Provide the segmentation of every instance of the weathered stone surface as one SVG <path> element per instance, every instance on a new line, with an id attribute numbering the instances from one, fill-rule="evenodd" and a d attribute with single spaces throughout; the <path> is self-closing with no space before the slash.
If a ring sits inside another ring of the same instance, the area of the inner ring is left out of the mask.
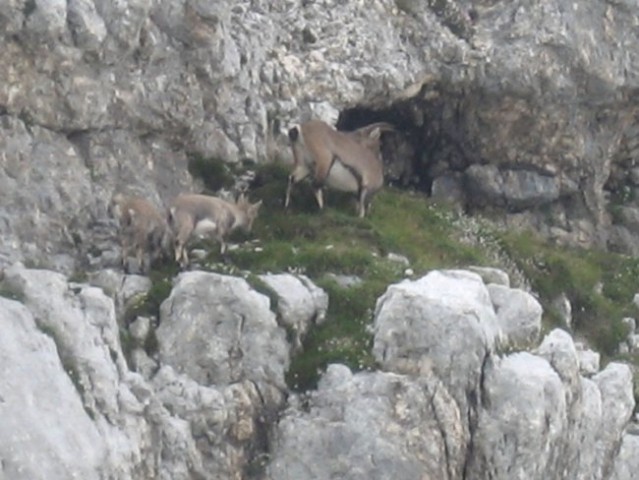
<path id="1" fill-rule="evenodd" d="M 258 276 L 277 296 L 277 310 L 281 324 L 292 330 L 294 335 L 293 347 L 296 351 L 302 347 L 301 342 L 311 327 L 323 323 L 328 307 L 329 298 L 325 291 L 317 286 L 307 277 L 303 275 L 279 274 L 267 274 Z"/>
<path id="2" fill-rule="evenodd" d="M 287 125 L 314 115 L 350 128 L 370 120 L 389 119 L 398 125 L 399 134 L 389 135 L 386 159 L 389 181 L 417 185 L 474 206 L 485 205 L 524 212 L 525 225 L 572 243 L 609 245 L 631 251 L 639 249 L 634 236 L 637 204 L 622 195 L 635 187 L 639 130 L 635 116 L 638 60 L 619 47 L 636 44 L 636 6 L 622 2 L 598 2 L 592 9 L 576 8 L 567 0 L 535 1 L 522 7 L 519 2 L 398 2 L 393 0 L 297 2 L 204 2 L 196 0 L 126 0 L 108 3 L 89 0 L 15 2 L 0 1 L 0 30 L 4 48 L 0 54 L 0 144 L 4 153 L 0 173 L 3 209 L 0 213 L 0 260 L 4 266 L 20 258 L 69 272 L 75 267 L 74 259 L 103 268 L 112 260 L 91 248 L 97 240 L 85 230 L 103 220 L 105 203 L 114 189 L 126 186 L 160 202 L 194 186 L 186 168 L 191 154 L 228 160 L 290 158 L 284 134 Z M 609 193 L 622 200 L 622 224 L 612 226 L 607 207 Z M 49 172 L 40 189 L 36 176 L 19 173 L 25 157 L 33 172 Z M 35 216 L 23 206 L 37 206 Z"/>
<path id="3" fill-rule="evenodd" d="M 600 354 L 590 349 L 579 343 L 577 343 L 576 346 L 579 359 L 580 373 L 585 376 L 591 376 L 595 374 L 599 371 L 600 367 Z"/>
<path id="4" fill-rule="evenodd" d="M 546 361 L 526 353 L 517 353 L 496 361 L 494 367 L 487 369 L 483 387 L 485 394 L 482 400 L 489 408 L 480 414 L 477 429 L 473 438 L 476 453 L 473 457 L 470 470 L 472 478 L 488 471 L 493 478 L 553 478 L 562 438 L 567 426 L 566 411 L 566 402 L 560 378 Z"/>
<path id="5" fill-rule="evenodd" d="M 462 175 L 450 173 L 438 176 L 433 180 L 431 190 L 431 195 L 434 200 L 446 202 L 452 204 L 458 204 L 463 205 L 466 198 L 463 191 L 463 182 L 461 176 Z"/>
<path id="6" fill-rule="evenodd" d="M 613 364 L 601 373 L 602 378 L 591 381 L 580 377 L 576 351 L 569 334 L 556 329 L 548 335 L 539 350 L 544 359 L 525 353 L 514 354 L 496 361 L 485 372 L 483 407 L 479 412 L 477 428 L 473 436 L 474 454 L 468 471 L 472 477 L 490 472 L 494 478 L 608 478 L 614 456 L 611 452 L 618 448 L 623 428 L 630 418 L 634 403 L 627 397 L 631 386 L 627 367 Z M 613 393 L 613 383 L 620 389 Z"/>
<path id="7" fill-rule="evenodd" d="M 67 138 L 47 129 L 27 124 L 17 117 L 0 115 L 0 204 L 0 263 L 5 266 L 12 262 L 27 258 L 35 264 L 70 272 L 73 268 L 74 242 L 68 227 L 71 222 L 79 220 L 87 221 L 87 215 L 83 208 L 91 200 L 92 187 L 88 169 Z"/>
<path id="8" fill-rule="evenodd" d="M 552 305 L 556 312 L 560 317 L 563 323 L 566 328 L 572 328 L 572 305 L 570 301 L 565 293 L 562 293 L 553 300 Z"/>
<path id="9" fill-rule="evenodd" d="M 102 288 L 105 293 L 114 300 L 118 320 L 121 320 L 128 309 L 132 307 L 150 290 L 152 283 L 148 277 L 137 275 L 128 275 L 118 271 L 108 269 L 94 272 L 89 275 L 89 283 L 94 286 Z"/>
<path id="10" fill-rule="evenodd" d="M 288 410 L 278 425 L 273 443 L 272 458 L 267 468 L 266 479 L 326 479 L 340 477 L 353 479 L 412 478 L 427 478 L 450 479 L 461 478 L 463 465 L 462 432 L 459 428 L 460 413 L 446 389 L 433 376 L 414 379 L 398 374 L 379 372 L 352 374 L 346 366 L 330 365 L 317 390 L 306 399 L 296 400 L 308 404 L 307 408 L 297 405 Z"/>
<path id="11" fill-rule="evenodd" d="M 399 372 L 416 373 L 431 368 L 455 393 L 459 401 L 466 396 L 462 393 L 477 384 L 479 371 L 486 355 L 493 350 L 495 340 L 499 334 L 497 319 L 486 287 L 479 276 L 470 272 L 453 270 L 449 271 L 435 271 L 415 281 L 408 280 L 389 286 L 386 292 L 377 301 L 374 324 L 375 336 L 373 353 L 384 368 Z M 463 365 L 468 375 L 461 377 L 451 374 L 455 365 Z"/>
<path id="12" fill-rule="evenodd" d="M 415 281 L 408 280 L 389 286 L 377 302 L 374 319 L 374 337 L 373 354 L 384 370 L 407 374 L 438 377 L 455 402 L 462 419 L 456 427 L 462 436 L 461 457 L 466 456 L 465 450 L 470 442 L 470 425 L 467 420 L 473 416 L 474 402 L 481 383 L 483 365 L 490 355 L 500 334 L 497 320 L 488 291 L 478 275 L 467 271 L 453 270 L 449 271 L 435 271 Z"/>
<path id="13" fill-rule="evenodd" d="M 157 420 L 166 431 L 159 445 L 166 456 L 160 467 L 161 478 L 208 479 L 226 478 L 239 480 L 252 459 L 261 436 L 262 423 L 269 419 L 274 405 L 265 406 L 259 388 L 252 381 L 241 381 L 228 386 L 212 387 L 201 385 L 184 375 L 177 374 L 170 366 L 163 366 L 153 378 L 152 383 L 155 390 L 155 399 L 162 407 L 158 412 Z"/>
<path id="14" fill-rule="evenodd" d="M 465 183 L 469 190 L 470 194 L 469 202 L 474 205 L 494 205 L 515 211 L 550 203 L 558 199 L 560 192 L 559 183 L 554 176 L 541 174 L 532 171 L 518 170 L 509 170 L 501 171 L 496 165 L 480 165 L 474 164 L 465 171 Z"/>
<path id="15" fill-rule="evenodd" d="M 74 478 L 98 479 L 106 459 L 105 440 L 83 407 L 81 396 L 60 361 L 54 341 L 38 329 L 31 313 L 25 306 L 15 301 L 0 298 L 0 321 L 3 327 L 0 337 L 0 368 L 2 379 L 0 383 L 0 453 L 2 459 L 1 478 L 20 480 L 34 480 L 43 479 L 60 480 Z"/>
<path id="16" fill-rule="evenodd" d="M 566 387 L 566 400 L 570 405 L 573 401 L 572 397 L 578 389 L 580 382 L 580 370 L 578 353 L 571 336 L 563 330 L 559 329 L 554 329 L 544 338 L 540 346 L 536 349 L 535 353 L 546 360 L 552 367 L 559 376 Z"/>
<path id="17" fill-rule="evenodd" d="M 158 364 L 139 349 L 132 353 L 133 366 L 141 366 L 140 373 L 130 372 L 122 354 L 113 301 L 99 289 L 85 284 L 69 283 L 62 274 L 41 270 L 31 270 L 17 264 L 5 270 L 0 290 L 21 299 L 25 305 L 0 297 L 0 315 L 4 333 L 0 339 L 3 377 L 0 394 L 0 455 L 3 459 L 0 475 L 11 479 L 126 478 L 192 479 L 243 478 L 244 472 L 265 447 L 264 426 L 280 407 L 283 399 L 280 390 L 260 380 L 240 379 L 229 385 L 201 385 L 167 365 Z M 282 366 L 270 369 L 266 360 L 258 366 L 276 381 L 282 382 Z M 247 302 L 246 308 L 238 307 L 236 312 L 249 312 L 251 296 L 234 298 L 235 305 Z M 278 334 L 271 340 L 265 335 L 274 350 L 273 360 L 284 351 L 277 346 Z M 227 352 L 221 363 L 232 364 L 232 352 Z M 255 364 L 253 370 L 247 368 L 247 377 L 259 369 Z M 205 303 L 206 299 L 195 297 L 194 303 Z"/>
<path id="18" fill-rule="evenodd" d="M 623 430 L 630 420 L 635 404 L 632 385 L 632 373 L 629 366 L 621 363 L 609 363 L 607 367 L 596 375 L 592 379 L 601 392 L 602 400 L 602 423 L 603 427 L 597 442 L 596 456 L 598 470 L 594 473 L 604 478 L 610 475 L 615 457 L 614 453 L 618 451 L 622 436 Z"/>
<path id="19" fill-rule="evenodd" d="M 501 339 L 504 344 L 511 347 L 531 347 L 537 343 L 541 328 L 542 308 L 538 301 L 529 293 L 519 289 L 512 289 L 505 286 L 490 283 L 487 287 L 496 314 L 498 323 L 502 333 Z"/>
<path id="20" fill-rule="evenodd" d="M 639 437 L 635 434 L 630 434 L 626 433 L 623 436 L 619 453 L 616 459 L 610 480 L 631 480 L 636 477 L 637 470 L 639 467 L 639 459 L 637 456 L 637 452 L 639 449 Z"/>
<path id="21" fill-rule="evenodd" d="M 80 286 L 72 290 L 62 274 L 48 271 L 26 269 L 20 264 L 16 264 L 5 270 L 4 282 L 10 290 L 18 292 L 19 296 L 25 299 L 25 303 L 33 313 L 39 328 L 50 333 L 55 340 L 61 358 L 76 375 L 78 384 L 86 393 L 83 398 L 85 407 L 94 414 L 103 414 L 108 417 L 116 415 L 119 409 L 117 385 L 120 377 L 127 370 L 125 361 L 119 343 L 119 334 L 113 302 L 98 288 L 86 286 Z"/>
<path id="22" fill-rule="evenodd" d="M 284 376 L 289 364 L 289 348 L 284 329 L 278 326 L 275 315 L 270 309 L 269 298 L 253 290 L 244 279 L 219 274 L 193 271 L 180 274 L 176 279 L 171 295 L 162 303 L 160 325 L 157 331 L 160 361 L 173 367 L 177 372 L 185 374 L 200 384 L 222 386 L 246 380 L 255 382 L 263 389 L 262 394 L 275 404 L 280 402 L 279 389 L 285 389 Z"/>
<path id="23" fill-rule="evenodd" d="M 507 273 L 500 269 L 496 268 L 488 267 L 471 266 L 467 268 L 469 271 L 479 274 L 485 284 L 493 284 L 500 285 L 506 287 L 510 287 L 510 279 Z"/>
<path id="24" fill-rule="evenodd" d="M 289 347 L 265 296 L 253 291 L 243 279 L 204 272 L 185 272 L 177 278 L 172 294 L 163 304 L 159 359 L 154 360 L 138 347 L 129 358 L 140 373 L 131 372 L 122 354 L 113 301 L 98 288 L 68 281 L 61 273 L 26 269 L 19 263 L 5 270 L 0 288 L 25 303 L 0 298 L 0 315 L 5 333 L 0 339 L 1 368 L 7 381 L 0 386 L 0 454 L 4 460 L 2 474 L 13 479 L 126 478 L 194 479 L 243 478 L 250 472 L 274 479 L 351 477 L 356 478 L 419 477 L 450 479 L 492 477 L 496 479 L 561 478 L 625 479 L 634 469 L 633 438 L 626 432 L 634 407 L 631 369 L 614 362 L 588 380 L 580 376 L 580 356 L 569 334 L 561 330 L 551 331 L 534 354 L 523 352 L 499 358 L 493 349 L 500 332 L 490 293 L 492 288 L 520 293 L 495 284 L 485 285 L 477 274 L 461 271 L 436 271 L 418 280 L 393 284 L 377 303 L 374 352 L 386 371 L 352 373 L 346 366 L 331 365 L 314 392 L 290 395 L 284 412 L 283 376 L 288 364 Z M 23 401 L 37 396 L 37 404 Z"/>
<path id="25" fill-rule="evenodd" d="M 20 264 L 16 264 L 4 271 L 3 287 L 22 299 L 35 320 L 38 329 L 46 333 L 54 340 L 58 363 L 64 367 L 55 375 L 67 375 L 72 381 L 85 415 L 91 426 L 77 432 L 78 438 L 90 439 L 91 430 L 96 429 L 101 440 L 92 443 L 97 452 L 89 453 L 89 458 L 99 455 L 92 467 L 89 463 L 88 478 L 99 478 L 102 471 L 118 477 L 137 476 L 148 470 L 152 461 L 148 454 L 148 443 L 149 427 L 140 414 L 144 408 L 129 386 L 132 380 L 121 349 L 113 302 L 100 289 L 86 285 L 69 284 L 63 275 L 51 271 L 26 269 Z M 67 412 L 68 416 L 60 417 L 59 421 L 74 425 L 76 421 L 82 423 L 82 416 L 76 420 L 77 413 Z M 58 398 L 46 396 L 54 410 L 60 407 Z M 52 468 L 62 468 L 65 464 L 52 457 Z M 50 382 L 61 382 L 60 378 L 52 378 Z M 23 428 L 31 428 L 26 422 Z"/>

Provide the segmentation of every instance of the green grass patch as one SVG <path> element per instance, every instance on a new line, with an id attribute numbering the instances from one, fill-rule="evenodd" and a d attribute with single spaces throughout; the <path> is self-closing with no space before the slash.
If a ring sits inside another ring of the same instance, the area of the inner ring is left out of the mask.
<path id="1" fill-rule="evenodd" d="M 201 179 L 204 183 L 205 191 L 204 193 L 213 194 L 221 189 L 230 187 L 234 184 L 233 167 L 228 163 L 216 158 L 207 158 L 197 154 L 193 153 L 188 156 L 188 171 L 193 177 Z"/>
<path id="2" fill-rule="evenodd" d="M 142 316 L 155 318 L 159 321 L 161 304 L 170 295 L 172 288 L 172 279 L 178 272 L 177 266 L 172 265 L 164 265 L 160 268 L 150 271 L 149 276 L 152 282 L 152 286 L 146 294 L 142 294 L 124 313 L 124 324 L 126 327 L 120 330 L 120 337 L 123 353 L 127 362 L 131 365 L 130 358 L 133 349 L 137 346 L 128 329 L 128 327 L 138 316 Z M 155 333 L 155 327 L 152 323 L 149 333 L 144 341 L 143 347 L 147 354 L 151 357 L 158 351 L 158 342 Z"/>
<path id="3" fill-rule="evenodd" d="M 601 251 L 562 247 L 543 241 L 530 232 L 502 233 L 501 240 L 504 249 L 530 281 L 532 288 L 539 294 L 544 310 L 546 320 L 555 324 L 559 319 L 550 303 L 564 292 L 572 304 L 573 328 L 590 341 L 593 346 L 607 357 L 614 357 L 619 344 L 628 333 L 620 321 L 627 316 L 637 317 L 637 309 L 632 301 L 635 293 L 639 291 L 639 259 L 619 254 Z"/>
<path id="4" fill-rule="evenodd" d="M 4 297 L 13 300 L 24 303 L 25 297 L 24 293 L 20 290 L 15 288 L 5 283 L 0 283 L 0 297 Z"/>

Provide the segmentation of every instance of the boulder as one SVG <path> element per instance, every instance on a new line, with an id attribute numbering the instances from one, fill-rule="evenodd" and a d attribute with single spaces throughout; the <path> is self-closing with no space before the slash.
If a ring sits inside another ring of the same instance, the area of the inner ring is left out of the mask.
<path id="1" fill-rule="evenodd" d="M 306 398 L 295 398 L 274 431 L 271 454 L 265 477 L 269 479 L 314 479 L 347 478 L 351 479 L 416 478 L 454 479 L 462 476 L 464 456 L 460 411 L 442 384 L 435 377 L 423 377 L 416 379 L 394 373 L 376 372 L 352 374 L 346 366 L 334 364 L 329 366 L 317 389 Z"/>
<path id="2" fill-rule="evenodd" d="M 478 386 L 483 362 L 489 353 L 493 351 L 496 340 L 500 335 L 497 320 L 487 288 L 477 274 L 459 270 L 434 271 L 415 281 L 406 280 L 388 287 L 386 291 L 377 301 L 374 317 L 374 337 L 373 354 L 384 369 L 401 373 L 434 373 L 447 385 L 456 400 L 465 406 L 467 402 L 467 393 Z"/>
<path id="3" fill-rule="evenodd" d="M 505 287 L 510 287 L 510 279 L 507 273 L 500 269 L 489 267 L 471 266 L 467 268 L 470 271 L 478 274 L 486 284 L 494 284 L 501 285 Z"/>
<path id="4" fill-rule="evenodd" d="M 325 320 L 329 299 L 325 291 L 317 286 L 307 277 L 303 275 L 279 274 L 265 274 L 258 277 L 277 295 L 277 312 L 280 323 L 293 332 L 293 350 L 299 350 L 302 346 L 302 341 L 312 326 L 321 324 Z"/>
<path id="5" fill-rule="evenodd" d="M 513 289 L 506 286 L 495 284 L 489 284 L 487 288 L 497 317 L 497 321 L 501 330 L 503 345 L 512 348 L 532 347 L 537 343 L 541 328 L 542 308 L 538 301 L 529 293 L 519 289 Z"/>
<path id="6" fill-rule="evenodd" d="M 639 459 L 637 456 L 637 451 L 639 451 L 639 435 L 626 433 L 623 436 L 619 452 L 614 462 L 614 466 L 610 478 L 612 480 L 631 480 L 635 478 L 639 467 Z"/>
<path id="7" fill-rule="evenodd" d="M 0 368 L 2 379 L 0 383 L 0 456 L 2 460 L 1 477 L 16 480 L 65 480 L 70 478 L 99 479 L 107 460 L 106 442 L 83 404 L 81 393 L 72 372 L 68 372 L 60 361 L 54 340 L 38 328 L 31 312 L 23 304 L 0 297 L 0 320 L 3 332 L 0 336 Z"/>
<path id="8" fill-rule="evenodd" d="M 487 472 L 495 479 L 520 478 L 557 478 L 553 473 L 557 471 L 557 462 L 567 425 L 566 404 L 563 385 L 560 378 L 547 361 L 523 351 L 497 360 L 485 370 L 482 401 L 486 408 L 480 412 L 477 427 L 473 436 L 473 452 L 468 472 L 472 478 L 485 476 Z"/>
<path id="9" fill-rule="evenodd" d="M 281 391 L 285 389 L 284 375 L 288 368 L 290 347 L 286 340 L 286 331 L 278 326 L 275 314 L 270 309 L 270 302 L 268 297 L 253 290 L 247 282 L 241 278 L 205 272 L 195 271 L 181 273 L 176 279 L 171 295 L 161 304 L 160 324 L 156 332 L 159 345 L 159 360 L 204 386 L 223 386 L 246 380 L 254 382 L 262 389 L 262 394 L 276 405 L 281 401 Z"/>

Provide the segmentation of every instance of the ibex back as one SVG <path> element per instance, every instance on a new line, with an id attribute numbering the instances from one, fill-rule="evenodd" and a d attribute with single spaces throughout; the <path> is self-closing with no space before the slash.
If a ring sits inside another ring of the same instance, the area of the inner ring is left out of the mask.
<path id="1" fill-rule="evenodd" d="M 382 131 L 394 129 L 391 125 L 386 123 L 373 124 L 352 132 L 340 132 L 320 120 L 313 120 L 288 130 L 294 159 L 293 169 L 289 177 L 284 207 L 289 207 L 292 186 L 307 177 L 312 175 L 315 197 L 321 210 L 323 206 L 323 186 L 327 185 L 334 189 L 349 192 L 356 192 L 358 197 L 358 215 L 364 217 L 369 207 L 371 198 L 384 184 L 383 165 L 380 155 L 380 136 Z"/>

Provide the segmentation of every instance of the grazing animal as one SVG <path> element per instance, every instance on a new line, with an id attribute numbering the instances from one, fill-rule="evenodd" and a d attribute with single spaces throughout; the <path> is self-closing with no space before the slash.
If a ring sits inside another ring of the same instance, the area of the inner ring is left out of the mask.
<path id="1" fill-rule="evenodd" d="M 146 199 L 134 196 L 127 196 L 121 193 L 115 193 L 109 205 L 109 214 L 118 220 L 119 226 L 119 237 L 121 248 L 121 263 L 125 271 L 129 272 L 128 258 L 134 253 L 141 272 L 145 273 L 149 270 L 153 262 L 157 260 L 167 252 L 171 242 L 169 229 L 165 217 Z"/>
<path id="2" fill-rule="evenodd" d="M 384 185 L 383 164 L 380 155 L 380 138 L 382 131 L 394 129 L 390 124 L 383 122 L 370 125 L 351 132 L 338 131 L 323 121 L 313 120 L 291 128 L 288 133 L 292 149 L 294 161 L 292 172 L 289 176 L 285 200 L 285 208 L 289 207 L 292 186 L 312 175 L 314 192 L 319 208 L 323 209 L 323 186 L 327 185 L 334 189 L 349 192 L 356 192 L 358 197 L 358 216 L 364 217 L 368 209 L 372 197 Z"/>
<path id="3" fill-rule="evenodd" d="M 175 236 L 175 260 L 184 268 L 189 263 L 186 245 L 190 238 L 194 236 L 215 238 L 220 244 L 221 253 L 225 254 L 226 248 L 225 237 L 236 229 L 241 228 L 247 232 L 251 231 L 252 225 L 257 217 L 262 201 L 251 204 L 242 193 L 236 203 L 229 202 L 217 197 L 197 194 L 181 194 L 173 200 L 168 212 L 169 222 Z"/>

